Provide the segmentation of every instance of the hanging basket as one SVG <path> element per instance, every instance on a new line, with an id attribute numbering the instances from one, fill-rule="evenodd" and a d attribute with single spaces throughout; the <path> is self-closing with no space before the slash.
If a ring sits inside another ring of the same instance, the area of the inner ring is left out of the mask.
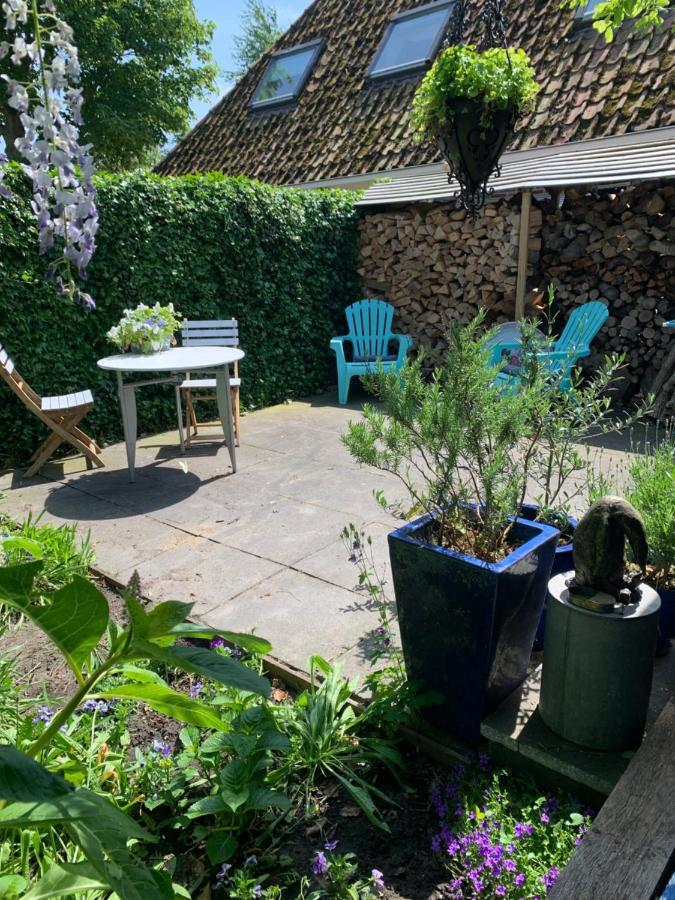
<path id="1" fill-rule="evenodd" d="M 503 109 L 491 111 L 487 126 L 482 120 L 485 111 L 481 100 L 453 99 L 448 101 L 448 123 L 438 136 L 439 149 L 451 168 L 451 176 L 460 183 L 459 202 L 474 216 L 485 200 L 488 179 L 498 168 L 498 162 L 513 134 L 519 111 L 512 104 Z"/>

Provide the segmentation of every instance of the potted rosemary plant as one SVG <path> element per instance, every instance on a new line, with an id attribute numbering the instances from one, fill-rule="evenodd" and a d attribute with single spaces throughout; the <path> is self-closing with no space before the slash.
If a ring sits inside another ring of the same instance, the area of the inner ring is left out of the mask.
<path id="1" fill-rule="evenodd" d="M 420 358 L 407 364 L 399 374 L 380 371 L 363 379 L 380 404 L 365 406 L 363 420 L 351 422 L 343 440 L 356 460 L 394 474 L 404 483 L 411 501 L 407 516 L 419 516 L 389 535 L 389 547 L 401 636 L 408 677 L 443 695 L 443 702 L 424 712 L 431 723 L 465 741 L 478 740 L 481 719 L 524 679 L 543 603 L 558 536 L 556 528 L 520 517 L 536 438 L 531 425 L 533 404 L 538 400 L 536 387 L 505 393 L 495 381 L 496 368 L 489 365 L 488 335 L 478 337 L 483 315 L 467 326 L 453 328 L 445 361 L 426 379 Z"/>
<path id="2" fill-rule="evenodd" d="M 424 77 L 414 97 L 411 119 L 413 128 L 419 140 L 430 139 L 438 144 L 454 175 L 471 196 L 485 192 L 485 183 L 494 170 L 512 135 L 517 118 L 531 109 L 538 89 L 528 56 L 523 50 L 497 47 L 481 50 L 472 45 L 459 44 L 445 49 Z"/>

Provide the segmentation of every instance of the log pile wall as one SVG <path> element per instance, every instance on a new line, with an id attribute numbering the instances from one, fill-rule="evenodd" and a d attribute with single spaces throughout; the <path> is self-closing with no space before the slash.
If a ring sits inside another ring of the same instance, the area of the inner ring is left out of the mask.
<path id="1" fill-rule="evenodd" d="M 594 352 L 588 363 L 593 366 L 605 352 L 625 352 L 628 366 L 622 387 L 624 398 L 649 388 L 674 338 L 661 330 L 663 320 L 675 317 L 675 185 L 651 185 L 590 192 L 569 190 L 532 203 L 528 243 L 528 310 L 533 311 L 548 284 L 553 284 L 556 292 L 557 327 L 562 328 L 571 308 L 590 299 L 606 299 L 611 314 L 593 346 Z M 388 298 L 397 308 L 397 326 L 430 350 L 432 359 L 440 359 L 445 345 L 445 333 L 454 320 L 467 321 L 482 307 L 488 308 L 488 323 L 514 320 L 520 214 L 520 196 L 487 205 L 474 223 L 452 204 L 424 204 L 369 213 L 363 216 L 360 233 L 361 271 L 368 294 Z"/>

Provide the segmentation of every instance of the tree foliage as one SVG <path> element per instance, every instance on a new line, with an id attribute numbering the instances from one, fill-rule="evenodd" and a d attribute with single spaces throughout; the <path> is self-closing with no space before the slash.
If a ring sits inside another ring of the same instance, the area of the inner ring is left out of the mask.
<path id="1" fill-rule="evenodd" d="M 661 24 L 669 7 L 669 0 L 605 0 L 594 7 L 592 20 L 594 28 L 602 35 L 608 43 L 612 41 L 615 33 L 626 21 L 632 21 L 637 33 L 643 33 Z M 561 6 L 572 10 L 586 7 L 588 0 L 564 0 Z"/>
<path id="2" fill-rule="evenodd" d="M 183 134 L 190 125 L 192 99 L 205 97 L 214 89 L 217 70 L 209 50 L 214 24 L 198 20 L 192 0 L 57 0 L 57 11 L 73 29 L 80 56 L 86 125 L 83 131 L 85 139 L 93 143 L 97 165 L 117 171 L 154 162 L 162 146 L 172 137 Z M 5 101 L 4 88 L 0 86 L 0 122 L 6 134 L 12 125 Z M 3 72 L 12 66 L 5 61 Z"/>
<path id="3" fill-rule="evenodd" d="M 275 8 L 267 5 L 263 0 L 246 0 L 246 8 L 242 17 L 243 29 L 242 34 L 235 36 L 233 40 L 234 48 L 233 56 L 237 67 L 232 71 L 225 73 L 227 77 L 236 80 L 240 79 L 257 60 L 275 43 L 282 33 L 279 27 L 277 13 Z"/>

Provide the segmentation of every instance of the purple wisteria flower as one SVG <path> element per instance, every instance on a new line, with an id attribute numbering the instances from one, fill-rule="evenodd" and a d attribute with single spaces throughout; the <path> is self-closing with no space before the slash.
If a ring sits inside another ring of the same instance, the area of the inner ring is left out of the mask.
<path id="1" fill-rule="evenodd" d="M 63 257 L 48 267 L 49 276 L 55 280 L 57 291 L 79 301 L 87 308 L 95 306 L 92 297 L 74 285 L 72 274 L 73 268 L 81 279 L 96 247 L 95 238 L 98 227 L 98 215 L 95 203 L 94 168 L 90 145 L 80 145 L 82 90 L 75 86 L 80 79 L 80 66 L 72 29 L 58 17 L 54 0 L 44 0 L 30 9 L 26 0 L 4 0 L 1 7 L 5 17 L 5 28 L 13 40 L 0 42 L 0 60 L 8 56 L 11 64 L 33 70 L 37 77 L 29 86 L 3 73 L 8 105 L 18 113 L 24 134 L 15 140 L 15 148 L 24 161 L 22 168 L 33 183 L 33 199 L 31 205 L 38 227 L 40 253 L 48 252 L 59 238 Z M 0 196 L 6 199 L 9 193 L 6 185 L 0 184 Z"/>
<path id="2" fill-rule="evenodd" d="M 529 823 L 517 822 L 514 828 L 514 836 L 518 839 L 529 836 L 533 833 L 533 826 Z"/>
<path id="3" fill-rule="evenodd" d="M 210 649 L 214 649 L 225 648 L 225 642 L 221 637 L 216 637 L 211 640 L 210 645 Z"/>
<path id="4" fill-rule="evenodd" d="M 385 887 L 384 882 L 384 877 L 383 873 L 379 870 L 374 868 L 371 873 L 371 875 L 375 889 L 379 891 L 384 890 Z"/>
<path id="5" fill-rule="evenodd" d="M 312 866 L 312 871 L 314 875 L 324 877 L 328 871 L 328 862 L 325 855 L 322 851 L 316 851 Z"/>
<path id="6" fill-rule="evenodd" d="M 514 878 L 514 885 L 517 887 L 521 887 L 525 884 L 526 878 L 525 873 L 518 873 Z"/>
<path id="7" fill-rule="evenodd" d="M 190 687 L 189 695 L 191 699 L 197 699 L 204 689 L 204 685 L 201 683 L 197 683 Z"/>

